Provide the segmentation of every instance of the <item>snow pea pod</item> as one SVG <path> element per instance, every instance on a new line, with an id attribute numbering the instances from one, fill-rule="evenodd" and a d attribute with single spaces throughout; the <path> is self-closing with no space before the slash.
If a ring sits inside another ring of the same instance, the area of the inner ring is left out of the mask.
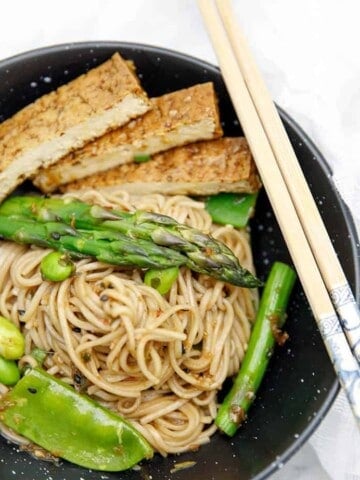
<path id="1" fill-rule="evenodd" d="M 206 202 L 205 206 L 211 217 L 214 222 L 223 225 L 230 224 L 237 228 L 242 228 L 246 226 L 254 211 L 257 197 L 257 193 L 252 194 L 221 193 L 216 195 L 209 197 Z"/>
<path id="2" fill-rule="evenodd" d="M 152 448 L 136 429 L 121 417 L 101 406 L 86 396 L 78 393 L 73 388 L 38 368 L 28 370 L 16 386 L 0 399 L 0 419 L 5 425 L 39 445 L 54 455 L 65 459 L 80 466 L 97 470 L 110 471 L 118 471 L 128 469 L 144 458 L 151 458 L 153 454 Z"/>

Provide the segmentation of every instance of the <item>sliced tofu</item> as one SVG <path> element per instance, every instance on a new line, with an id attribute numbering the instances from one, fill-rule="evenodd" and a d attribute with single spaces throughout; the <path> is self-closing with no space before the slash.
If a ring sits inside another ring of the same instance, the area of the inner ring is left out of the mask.
<path id="1" fill-rule="evenodd" d="M 71 151 L 81 147 L 87 142 L 118 126 L 125 124 L 131 119 L 143 114 L 151 108 L 151 104 L 133 71 L 117 52 L 108 61 L 44 96 L 24 108 L 9 119 L 0 124 L 0 201 L 25 179 L 35 175 L 40 167 L 47 167 Z"/>
<path id="2" fill-rule="evenodd" d="M 52 192 L 61 185 L 134 161 L 134 154 L 144 153 L 152 154 L 192 142 L 220 137 L 222 134 L 216 97 L 212 83 L 204 83 L 187 88 L 152 99 L 152 109 L 142 116 L 115 130 L 110 132 L 68 155 L 47 169 L 42 169 L 32 182 L 44 192 Z"/>
<path id="3" fill-rule="evenodd" d="M 210 195 L 222 192 L 252 193 L 258 190 L 261 185 L 251 153 L 245 138 L 241 137 L 232 138 L 228 137 L 210 141 L 204 141 L 180 147 L 154 155 L 152 159 L 146 163 L 138 164 L 133 163 L 124 165 L 100 174 L 88 177 L 82 180 L 65 185 L 60 189 L 64 192 L 82 189 L 102 189 L 109 190 L 120 189 L 135 194 L 144 194 L 159 193 L 173 195 L 181 194 L 188 195 Z"/>

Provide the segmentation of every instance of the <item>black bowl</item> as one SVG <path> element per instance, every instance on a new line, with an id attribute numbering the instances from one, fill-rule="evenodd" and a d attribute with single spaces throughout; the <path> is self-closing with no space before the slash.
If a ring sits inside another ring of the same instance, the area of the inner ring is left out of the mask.
<path id="1" fill-rule="evenodd" d="M 1 439 L 0 444 L 0 478 L 14 477 L 38 480 L 107 479 L 185 479 L 189 477 L 199 480 L 243 480 L 253 478 L 257 480 L 267 478 L 295 452 L 314 430 L 328 410 L 338 390 L 338 384 L 302 289 L 298 283 L 292 299 L 286 328 L 290 337 L 285 347 L 277 348 L 248 420 L 232 440 L 216 433 L 210 444 L 204 446 L 197 452 L 163 458 L 158 455 L 151 461 L 143 463 L 141 470 L 116 473 L 90 472 L 65 462 L 58 466 L 38 461 Z M 201 61 L 175 52 L 147 46 L 113 42 L 91 42 L 58 46 L 32 51 L 0 62 L 0 120 L 6 118 L 41 95 L 57 87 L 107 59 L 116 51 L 135 61 L 143 86 L 151 97 L 201 82 L 213 81 L 220 100 L 220 110 L 226 135 L 238 135 L 242 133 L 218 68 Z M 288 115 L 280 111 L 284 123 L 321 212 L 348 279 L 357 297 L 359 293 L 359 270 L 356 232 L 350 215 L 336 191 L 331 179 L 331 173 L 322 156 L 306 135 Z M 264 278 L 272 262 L 278 260 L 290 262 L 289 255 L 266 195 L 263 191 L 258 202 L 256 216 L 252 222 L 253 249 L 257 271 L 260 277 Z M 193 459 L 197 463 L 191 469 L 169 474 L 174 463 Z"/>

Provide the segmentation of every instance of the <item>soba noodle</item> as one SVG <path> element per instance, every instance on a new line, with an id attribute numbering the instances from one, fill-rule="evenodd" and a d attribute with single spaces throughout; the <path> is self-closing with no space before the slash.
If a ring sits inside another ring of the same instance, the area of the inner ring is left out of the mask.
<path id="1" fill-rule="evenodd" d="M 193 449 L 207 442 L 216 429 L 213 422 L 217 407 L 217 394 L 226 377 L 233 375 L 238 369 L 244 354 L 257 304 L 256 292 L 227 284 L 182 268 L 178 278 L 167 295 L 163 296 L 142 282 L 143 273 L 140 269 L 126 270 L 89 260 L 77 261 L 76 275 L 60 283 L 50 283 L 42 280 L 38 266 L 48 250 L 22 246 L 8 242 L 0 242 L 0 314 L 11 319 L 22 328 L 26 341 L 26 354 L 19 363 L 37 364 L 30 353 L 35 346 L 47 352 L 43 368 L 129 419 L 161 455 Z M 133 197 L 121 192 L 104 195 L 93 191 L 77 196 L 84 200 L 127 210 L 140 209 L 163 213 L 204 231 L 225 242 L 235 253 L 246 268 L 253 270 L 248 234 L 228 226 L 222 227 L 212 225 L 211 220 L 202 203 L 183 196 L 169 197 L 158 195 Z"/>

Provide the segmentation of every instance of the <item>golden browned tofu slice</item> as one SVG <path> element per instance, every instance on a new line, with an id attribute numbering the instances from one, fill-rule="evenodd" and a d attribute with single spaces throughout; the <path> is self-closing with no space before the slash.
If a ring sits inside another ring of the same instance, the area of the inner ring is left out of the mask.
<path id="1" fill-rule="evenodd" d="M 154 155 L 152 159 L 146 163 L 137 164 L 133 163 L 123 165 L 98 175 L 91 176 L 79 181 L 63 186 L 62 192 L 83 189 L 104 189 L 108 190 L 119 189 L 135 194 L 142 194 L 159 193 L 173 195 L 179 194 L 190 195 L 210 195 L 222 192 L 252 193 L 258 190 L 261 185 L 251 153 L 245 138 L 241 137 L 232 138 L 228 137 L 210 141 L 205 141 L 187 145 Z"/>
<path id="2" fill-rule="evenodd" d="M 133 71 L 117 52 L 106 62 L 44 96 L 24 108 L 0 125 L 0 201 L 25 179 L 35 175 L 40 167 L 47 167 L 71 151 L 81 147 L 87 142 L 118 126 L 125 124 L 131 119 L 143 114 L 151 108 L 151 104 Z"/>
<path id="3" fill-rule="evenodd" d="M 185 144 L 201 140 L 216 138 L 222 135 L 222 131 L 219 118 L 217 100 L 212 83 L 204 83 L 187 88 L 152 99 L 153 108 L 144 115 L 115 130 L 110 132 L 68 155 L 47 169 L 42 169 L 33 181 L 43 192 L 50 192 L 62 185 L 112 168 L 133 161 L 134 155 L 142 153 L 152 154 Z"/>

